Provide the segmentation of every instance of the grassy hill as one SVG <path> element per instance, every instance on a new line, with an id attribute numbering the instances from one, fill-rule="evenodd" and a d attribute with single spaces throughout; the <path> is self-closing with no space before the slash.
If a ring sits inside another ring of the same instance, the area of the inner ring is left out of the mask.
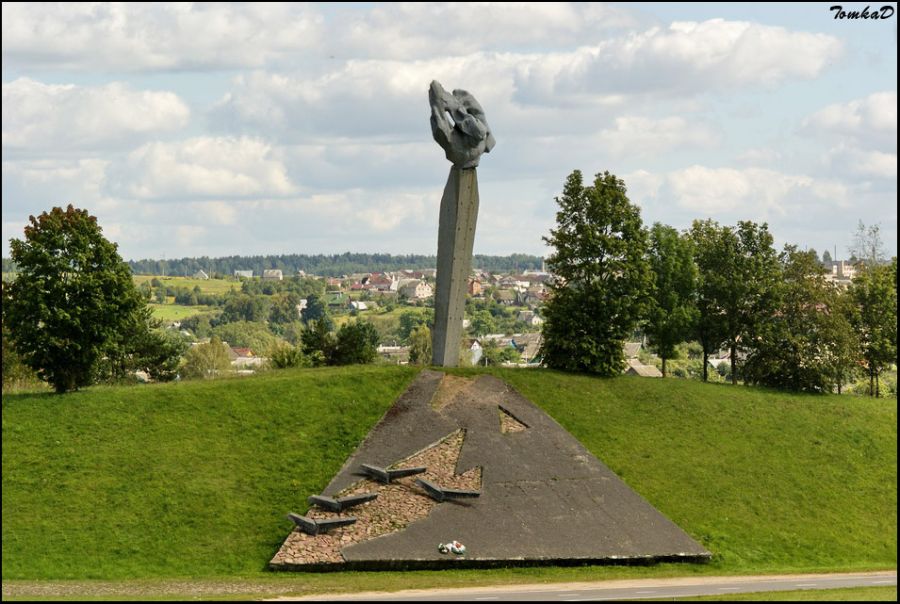
<path id="1" fill-rule="evenodd" d="M 242 379 L 118 388 L 95 388 L 67 395 L 16 395 L 3 397 L 2 526 L 4 579 L 112 579 L 198 577 L 265 577 L 264 567 L 292 526 L 283 514 L 306 509 L 305 496 L 320 490 L 414 376 L 416 370 L 403 367 L 352 367 L 274 372 Z M 602 379 L 538 370 L 498 370 L 494 372 L 548 412 L 649 501 L 713 552 L 715 560 L 697 571 L 683 567 L 679 572 L 727 573 L 890 568 L 896 567 L 897 468 L 896 400 L 791 395 L 762 389 L 632 377 Z"/>

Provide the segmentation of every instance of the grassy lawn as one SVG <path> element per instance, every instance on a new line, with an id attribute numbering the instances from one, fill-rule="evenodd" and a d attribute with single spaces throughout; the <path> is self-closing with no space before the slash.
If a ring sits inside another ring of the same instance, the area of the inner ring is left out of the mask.
<path id="1" fill-rule="evenodd" d="M 171 304 L 159 305 L 161 304 L 150 303 L 148 305 L 151 309 L 155 318 L 165 321 L 179 321 L 194 315 L 203 313 L 214 309 L 214 307 L 203 305 L 188 306 Z"/>
<path id="2" fill-rule="evenodd" d="M 3 578 L 65 579 L 235 575 L 261 572 L 292 526 L 285 513 L 306 506 L 305 497 L 323 488 L 359 442 L 416 373 L 402 366 L 283 371 L 259 377 L 133 387 L 98 387 L 66 395 L 12 395 L 3 397 Z"/>
<path id="3" fill-rule="evenodd" d="M 3 580 L 130 580 L 127 585 L 156 595 L 222 597 L 589 580 L 634 577 L 885 569 L 896 567 L 896 400 L 788 395 L 770 390 L 634 377 L 600 379 L 541 370 L 498 370 L 494 371 L 543 408 L 656 507 L 715 553 L 707 565 L 662 564 L 650 567 L 591 567 L 320 574 L 272 574 L 263 569 L 292 526 L 283 514 L 305 509 L 305 497 L 321 489 L 416 373 L 409 367 L 351 367 L 280 371 L 241 379 L 115 388 L 93 388 L 69 395 L 16 395 L 3 397 Z"/>

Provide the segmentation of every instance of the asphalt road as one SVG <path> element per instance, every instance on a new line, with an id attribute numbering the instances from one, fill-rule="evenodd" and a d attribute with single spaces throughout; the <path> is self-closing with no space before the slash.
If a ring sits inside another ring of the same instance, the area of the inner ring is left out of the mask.
<path id="1" fill-rule="evenodd" d="M 897 586 L 896 570 L 883 572 L 839 574 L 747 576 L 741 577 L 702 577 L 608 581 L 589 583 L 518 585 L 448 590 L 412 590 L 389 593 L 370 592 L 344 595 L 333 595 L 298 598 L 279 598 L 279 600 L 317 600 L 340 601 L 367 600 L 396 601 L 538 601 L 563 602 L 670 598 L 690 596 L 772 591 L 826 589 L 867 586 Z"/>

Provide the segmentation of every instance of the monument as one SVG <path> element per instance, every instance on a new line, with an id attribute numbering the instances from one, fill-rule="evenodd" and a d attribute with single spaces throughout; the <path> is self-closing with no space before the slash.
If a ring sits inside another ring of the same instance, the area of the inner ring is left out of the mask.
<path id="1" fill-rule="evenodd" d="M 435 302 L 435 318 L 432 341 L 433 365 L 451 367 L 458 366 L 460 338 L 465 307 L 465 294 L 471 263 L 479 200 L 476 168 L 483 153 L 490 152 L 496 143 L 486 120 L 483 109 L 474 97 L 465 90 L 453 90 L 452 94 L 445 91 L 438 81 L 432 81 L 429 90 L 432 134 L 436 142 L 444 149 L 446 157 L 452 164 L 441 202 L 439 224 Z"/>

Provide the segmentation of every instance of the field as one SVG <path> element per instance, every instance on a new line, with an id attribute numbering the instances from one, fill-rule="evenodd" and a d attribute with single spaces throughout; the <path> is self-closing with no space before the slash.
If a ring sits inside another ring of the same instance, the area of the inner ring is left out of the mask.
<path id="1" fill-rule="evenodd" d="M 212 279 L 204 280 L 178 276 L 166 276 L 168 277 L 145 275 L 133 275 L 135 285 L 139 286 L 143 283 L 148 282 L 155 278 L 159 280 L 163 285 L 171 287 L 185 287 L 192 290 L 195 286 L 199 286 L 203 293 L 212 294 L 225 294 L 232 288 L 239 292 L 241 288 L 241 281 L 237 279 Z"/>
<path id="2" fill-rule="evenodd" d="M 170 304 L 163 305 L 151 303 L 148 305 L 151 309 L 155 318 L 165 321 L 179 321 L 194 315 L 199 314 L 213 310 L 213 307 L 203 305 L 189 306 Z"/>
<path id="3" fill-rule="evenodd" d="M 26 394 L 3 396 L 3 581 L 89 580 L 144 581 L 126 585 L 159 593 L 193 594 L 187 579 L 233 595 L 415 588 L 515 582 L 572 581 L 625 577 L 870 570 L 896 567 L 896 400 L 794 395 L 763 389 L 633 377 L 600 379 L 541 370 L 497 370 L 493 371 L 542 407 L 655 506 L 715 554 L 707 565 L 502 569 L 479 571 L 273 575 L 263 569 L 291 527 L 284 513 L 305 510 L 305 496 L 319 491 L 415 374 L 413 368 L 372 366 L 278 371 L 220 381 L 122 387 L 97 387 L 64 396 Z"/>

